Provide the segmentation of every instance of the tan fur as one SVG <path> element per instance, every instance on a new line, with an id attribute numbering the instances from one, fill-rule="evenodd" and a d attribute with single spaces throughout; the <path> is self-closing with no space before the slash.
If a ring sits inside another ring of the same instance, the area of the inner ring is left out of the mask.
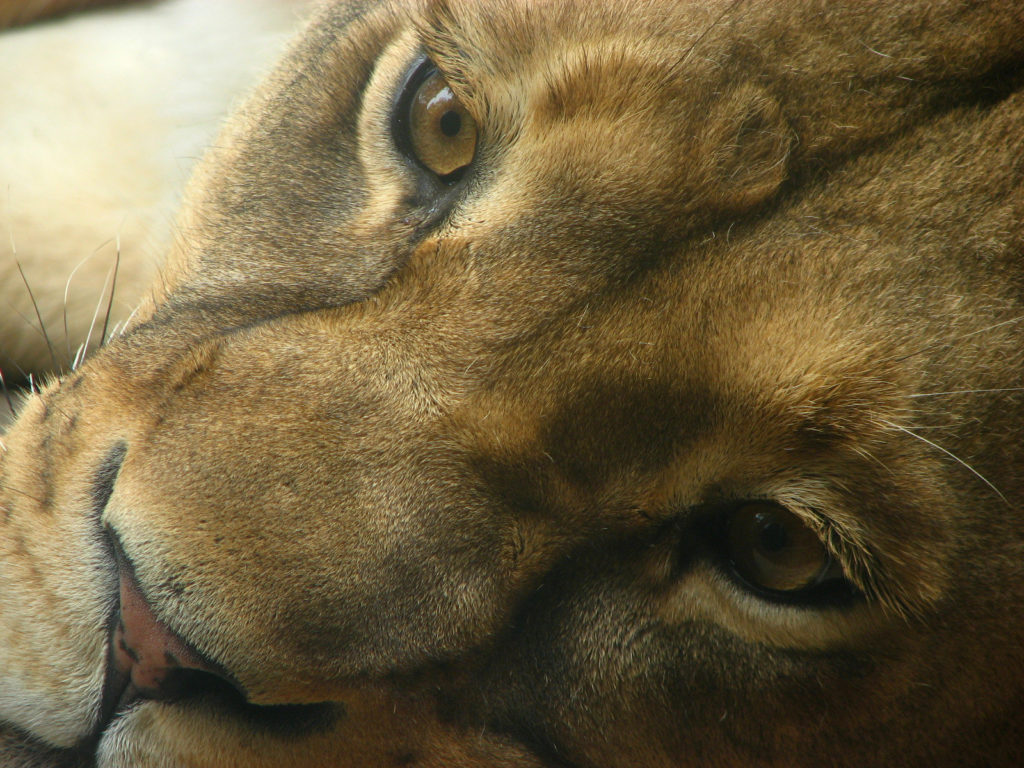
<path id="1" fill-rule="evenodd" d="M 421 3 L 328 3 L 226 130 L 194 175 L 165 268 L 129 330 L 28 401 L 5 437 L 0 471 L 0 756 L 18 765 L 80 760 L 111 766 L 652 766 L 1017 766 L 1023 761 L 1024 451 L 1024 17 L 1017 2 L 812 2 L 432 0 Z M 95 739 L 117 575 L 106 537 L 117 536 L 156 615 L 218 667 L 247 702 L 214 692 L 175 702 L 136 702 Z M 861 594 L 849 603 L 794 605 L 745 588 L 713 552 L 707 521 L 741 500 L 773 500 L 816 530 Z M 477 158 L 456 188 L 434 187 L 397 148 L 391 114 L 398 90 L 420 51 L 431 57 L 480 127 Z"/>
<path id="2" fill-rule="evenodd" d="M 125 0 L 0 0 L 0 29 L 29 23 L 47 19 L 74 11 L 82 10 L 90 7 L 108 5 L 114 5 Z"/>

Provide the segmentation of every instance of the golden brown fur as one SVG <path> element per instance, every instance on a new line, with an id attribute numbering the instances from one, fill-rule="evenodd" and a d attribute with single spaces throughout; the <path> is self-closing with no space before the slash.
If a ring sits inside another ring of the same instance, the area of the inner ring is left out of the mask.
<path id="1" fill-rule="evenodd" d="M 421 3 L 328 3 L 275 73 L 234 118 L 194 175 L 167 267 L 129 330 L 29 400 L 4 439 L 0 484 L 0 751 L 9 764 L 51 765 L 98 756 L 99 766 L 793 766 L 1015 766 L 1023 761 L 1024 451 L 1024 18 L 1017 2 L 755 2 L 436 0 Z M 224 680 L 180 701 L 135 701 L 106 724 L 100 706 L 118 579 L 115 540 L 158 619 L 197 650 Z M 829 601 L 750 586 L 720 550 L 720 521 L 750 501 L 788 510 L 826 544 L 850 592 Z M 475 158 L 462 178 L 449 187 L 404 154 L 394 106 L 420 51 L 432 60 L 481 130 Z"/>
<path id="2" fill-rule="evenodd" d="M 125 0 L 0 0 L 0 29 L 38 21 L 95 6 L 114 5 Z"/>

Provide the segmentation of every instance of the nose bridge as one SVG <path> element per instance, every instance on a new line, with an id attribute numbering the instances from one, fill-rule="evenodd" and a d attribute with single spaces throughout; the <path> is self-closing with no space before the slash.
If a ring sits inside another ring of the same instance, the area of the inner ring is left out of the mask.
<path id="1" fill-rule="evenodd" d="M 146 393 L 122 401 L 126 456 L 101 522 L 116 532 L 159 619 L 204 654 L 236 675 L 253 697 L 268 702 L 307 700 L 312 693 L 295 681 L 317 679 L 316 685 L 330 687 L 343 677 L 415 664 L 418 657 L 458 655 L 493 632 L 509 602 L 513 524 L 501 511 L 489 508 L 437 426 L 450 394 L 424 371 L 425 360 L 411 357 L 413 344 L 388 344 L 375 321 L 344 328 L 349 312 L 329 310 L 281 318 L 255 326 L 182 340 L 150 366 L 131 358 L 158 332 L 150 329 L 108 352 L 120 369 L 116 377 L 106 365 L 96 379 L 118 378 L 132 368 Z M 217 634 L 230 610 L 263 629 L 225 655 Z M 274 658 L 275 674 L 256 673 L 269 652 Z M 228 607 L 219 596 L 233 591 L 244 596 Z M 249 589 L 270 582 L 285 585 L 281 590 Z M 316 620 L 310 621 L 307 605 L 316 604 Z M 453 524 L 460 532 L 456 542 L 448 534 Z M 411 594 L 434 595 L 421 604 Z"/>

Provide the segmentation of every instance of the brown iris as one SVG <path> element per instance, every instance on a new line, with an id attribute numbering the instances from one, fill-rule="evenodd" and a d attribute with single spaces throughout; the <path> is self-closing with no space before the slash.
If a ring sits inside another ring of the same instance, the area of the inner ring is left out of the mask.
<path id="1" fill-rule="evenodd" d="M 477 135 L 477 124 L 440 74 L 434 71 L 420 84 L 412 98 L 409 110 L 409 135 L 412 149 L 418 161 L 426 168 L 446 181 L 470 164 L 475 154 Z"/>
<path id="2" fill-rule="evenodd" d="M 738 508 L 729 518 L 726 538 L 730 559 L 740 576 L 753 586 L 767 590 L 790 593 L 814 587 L 832 575 L 835 569 L 832 558 L 818 536 L 800 517 L 779 505 L 767 502 L 749 502 Z"/>

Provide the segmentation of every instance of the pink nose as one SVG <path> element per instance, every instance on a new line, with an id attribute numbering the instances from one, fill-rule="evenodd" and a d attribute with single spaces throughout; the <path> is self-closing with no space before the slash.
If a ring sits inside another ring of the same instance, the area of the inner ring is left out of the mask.
<path id="1" fill-rule="evenodd" d="M 158 618 L 144 597 L 132 573 L 130 565 L 122 562 L 120 570 L 120 615 L 112 640 L 114 663 L 122 679 L 129 680 L 137 695 L 147 698 L 165 699 L 177 696 L 182 669 L 216 673 L 216 669 L 207 662 L 189 645 Z"/>

